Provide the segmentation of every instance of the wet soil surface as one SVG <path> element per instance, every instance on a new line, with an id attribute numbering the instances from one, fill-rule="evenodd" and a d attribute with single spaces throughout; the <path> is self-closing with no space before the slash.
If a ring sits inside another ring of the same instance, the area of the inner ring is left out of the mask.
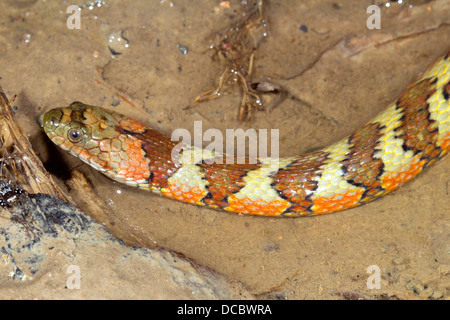
<path id="1" fill-rule="evenodd" d="M 218 1 L 74 1 L 81 9 L 81 29 L 68 29 L 67 3 L 62 1 L 6 0 L 0 13 L 0 84 L 9 95 L 19 94 L 15 104 L 17 117 L 47 168 L 74 196 L 82 210 L 128 244 L 152 247 L 159 246 L 178 252 L 242 284 L 256 297 L 276 299 L 354 299 L 361 298 L 426 299 L 448 299 L 450 266 L 448 257 L 449 223 L 450 162 L 448 156 L 397 191 L 377 201 L 345 212 L 318 217 L 294 219 L 279 219 L 237 215 L 184 204 L 113 182 L 52 145 L 44 135 L 36 120 L 44 111 L 78 101 L 109 108 L 137 119 L 168 135 L 177 128 L 194 129 L 194 121 L 201 120 L 203 129 L 274 129 L 279 129 L 281 156 L 300 154 L 329 144 L 349 134 L 388 106 L 417 75 L 447 50 L 450 44 L 450 6 L 443 0 L 386 3 L 380 0 L 381 29 L 367 29 L 367 8 L 374 1 L 266 1 L 264 5 L 269 34 L 259 46 L 254 59 L 254 77 L 269 77 L 288 92 L 287 98 L 274 109 L 255 112 L 250 122 L 238 122 L 238 111 L 241 95 L 239 87 L 230 86 L 220 98 L 184 110 L 199 94 L 211 88 L 223 67 L 207 51 L 211 34 L 229 24 L 239 10 L 239 2 L 231 1 L 229 8 Z M 69 180 L 74 169 L 80 171 L 93 189 L 88 193 L 77 191 Z M 380 268 L 381 289 L 370 289 L 367 285 L 369 265 Z M 88 204 L 95 200 L 100 210 L 95 210 Z"/>

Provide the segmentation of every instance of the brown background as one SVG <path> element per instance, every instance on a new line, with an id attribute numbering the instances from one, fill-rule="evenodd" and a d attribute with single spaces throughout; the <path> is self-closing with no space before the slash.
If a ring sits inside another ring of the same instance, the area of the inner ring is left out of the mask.
<path id="1" fill-rule="evenodd" d="M 183 110 L 197 95 L 211 87 L 222 66 L 204 53 L 208 46 L 208 35 L 228 24 L 234 11 L 239 9 L 238 1 L 232 1 L 229 9 L 221 8 L 218 1 L 135 1 L 128 0 L 106 1 L 90 10 L 87 1 L 73 1 L 83 7 L 81 31 L 66 28 L 67 4 L 61 1 L 5 0 L 0 11 L 0 84 L 9 95 L 18 94 L 16 115 L 46 166 L 63 186 L 74 168 L 84 173 L 107 208 L 107 213 L 86 212 L 104 224 L 115 234 L 133 244 L 167 247 L 242 283 L 257 297 L 287 299 L 329 299 L 367 296 L 376 298 L 435 299 L 449 297 L 449 178 L 450 162 L 448 156 L 408 184 L 392 194 L 370 204 L 338 214 L 300 219 L 278 219 L 236 215 L 187 205 L 115 183 L 49 144 L 36 120 L 43 112 L 76 100 L 110 108 L 140 120 L 167 134 L 178 128 L 193 129 L 194 120 L 202 120 L 204 130 L 211 128 L 263 128 L 280 130 L 280 152 L 282 156 L 302 153 L 313 148 L 325 146 L 347 135 L 381 111 L 428 65 L 445 52 L 450 44 L 450 5 L 446 0 L 424 1 L 393 3 L 388 8 L 381 0 L 381 30 L 368 30 L 366 8 L 374 1 L 266 1 L 265 6 L 270 35 L 258 50 L 255 59 L 255 76 L 270 76 L 289 91 L 290 97 L 275 109 L 256 113 L 251 123 L 240 123 L 236 120 L 241 91 L 230 87 L 223 98 L 201 104 L 188 111 Z M 381 290 L 369 290 L 366 286 L 368 265 L 378 265 L 381 270 Z M 121 33 L 129 42 L 129 48 L 114 47 L 123 54 L 113 57 L 108 47 L 109 35 Z M 179 52 L 177 43 L 189 48 L 185 56 Z M 112 103 L 120 100 L 118 107 L 111 107 Z M 300 30 L 301 25 L 307 26 L 307 32 Z M 360 39 L 353 43 L 342 39 Z M 81 207 L 86 207 L 82 199 L 78 199 Z"/>

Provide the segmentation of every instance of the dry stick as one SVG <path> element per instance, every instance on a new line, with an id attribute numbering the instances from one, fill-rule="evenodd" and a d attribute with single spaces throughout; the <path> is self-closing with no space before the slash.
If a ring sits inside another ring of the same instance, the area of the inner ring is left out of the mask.
<path id="1" fill-rule="evenodd" d="M 7 150 L 9 144 L 13 149 L 13 155 L 6 157 L 16 179 L 29 188 L 28 192 L 35 193 L 44 193 L 53 195 L 64 201 L 69 202 L 73 204 L 73 200 L 62 191 L 56 184 L 49 173 L 45 169 L 42 163 L 35 153 L 28 139 L 23 133 L 20 127 L 16 124 L 12 115 L 12 111 L 9 100 L 0 85 L 0 121 L 2 140 L 9 139 L 10 144 L 3 143 L 0 149 L 2 156 L 9 154 Z M 7 160 L 2 158 L 2 170 L 3 168 L 3 163 Z M 0 173 L 3 176 L 3 169 Z M 13 102 L 15 97 L 12 98 Z"/>
<path id="2" fill-rule="evenodd" d="M 243 58 L 243 53 L 244 39 L 248 36 L 252 29 L 263 23 L 266 25 L 263 15 L 263 0 L 258 0 L 257 4 L 246 13 L 244 17 L 231 27 L 227 27 L 215 33 L 222 37 L 218 45 L 213 45 L 217 55 L 222 57 L 228 61 L 228 65 L 219 76 L 219 84 L 214 88 L 208 90 L 197 96 L 191 104 L 184 108 L 184 110 L 188 109 L 201 102 L 217 98 L 225 82 L 231 76 L 226 74 L 231 70 L 235 70 L 234 74 L 238 77 L 240 83 L 243 90 L 243 95 L 239 110 L 239 120 L 242 121 L 247 117 L 249 121 L 249 113 L 260 108 L 260 98 L 256 91 L 251 89 L 251 78 L 254 60 L 254 56 L 257 45 L 257 42 L 254 38 L 254 44 L 248 57 L 248 70 L 245 69 L 241 62 Z M 229 49 L 223 49 L 225 43 L 230 45 Z M 251 21 L 256 14 L 256 19 Z"/>

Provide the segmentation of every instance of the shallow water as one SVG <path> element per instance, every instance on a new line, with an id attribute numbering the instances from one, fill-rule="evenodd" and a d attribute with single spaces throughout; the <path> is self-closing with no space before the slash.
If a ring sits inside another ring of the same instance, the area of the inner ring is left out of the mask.
<path id="1" fill-rule="evenodd" d="M 300 219 L 278 219 L 236 215 L 187 205 L 113 182 L 50 144 L 35 119 L 46 110 L 76 101 L 107 107 L 137 119 L 167 134 L 178 128 L 193 130 L 195 120 L 202 120 L 203 129 L 252 128 L 280 129 L 280 156 L 299 154 L 317 147 L 322 147 L 349 134 L 382 110 L 428 65 L 445 52 L 450 43 L 449 6 L 447 1 L 420 2 L 383 5 L 381 9 L 381 30 L 369 30 L 366 25 L 368 7 L 373 1 L 267 1 L 265 9 L 269 25 L 269 35 L 258 49 L 255 58 L 255 77 L 269 76 L 289 91 L 289 97 L 275 109 L 255 113 L 251 122 L 242 124 L 237 120 L 241 91 L 229 88 L 222 98 L 200 104 L 189 110 L 182 110 L 198 95 L 212 86 L 221 66 L 206 53 L 209 34 L 227 25 L 235 10 L 239 9 L 238 2 L 232 1 L 229 8 L 222 8 L 219 1 L 96 1 L 90 10 L 89 1 L 73 1 L 81 8 L 81 29 L 67 29 L 67 4 L 63 1 L 12 1 L 6 1 L 0 13 L 0 84 L 8 94 L 19 94 L 16 102 L 19 121 L 29 134 L 36 151 L 62 185 L 76 168 L 85 174 L 108 212 L 90 214 L 116 235 L 133 244 L 167 247 L 242 283 L 260 298 L 299 299 L 340 299 L 349 294 L 398 298 L 448 298 L 449 261 L 446 248 L 449 239 L 448 204 L 450 162 L 448 156 L 404 187 L 384 198 L 359 208 L 326 216 Z M 378 265 L 381 272 L 381 290 L 367 289 L 367 267 Z M 88 210 L 82 199 L 78 199 L 82 209 Z"/>

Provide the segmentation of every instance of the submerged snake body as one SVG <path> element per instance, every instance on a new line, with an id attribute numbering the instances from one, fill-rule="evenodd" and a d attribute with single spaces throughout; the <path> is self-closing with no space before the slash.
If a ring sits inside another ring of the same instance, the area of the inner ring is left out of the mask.
<path id="1" fill-rule="evenodd" d="M 76 102 L 67 107 L 54 109 L 44 115 L 44 130 L 53 142 L 114 180 L 156 192 L 165 196 L 190 203 L 238 213 L 271 216 L 292 216 L 321 214 L 339 211 L 367 203 L 393 191 L 411 179 L 450 150 L 450 51 L 432 65 L 398 97 L 396 101 L 375 118 L 344 139 L 324 149 L 302 156 L 279 159 L 277 164 L 260 159 L 256 164 L 220 164 L 210 159 L 225 159 L 226 155 L 218 154 L 185 145 L 180 151 L 178 161 L 171 159 L 172 152 L 178 143 L 141 123 L 114 112 Z"/>

